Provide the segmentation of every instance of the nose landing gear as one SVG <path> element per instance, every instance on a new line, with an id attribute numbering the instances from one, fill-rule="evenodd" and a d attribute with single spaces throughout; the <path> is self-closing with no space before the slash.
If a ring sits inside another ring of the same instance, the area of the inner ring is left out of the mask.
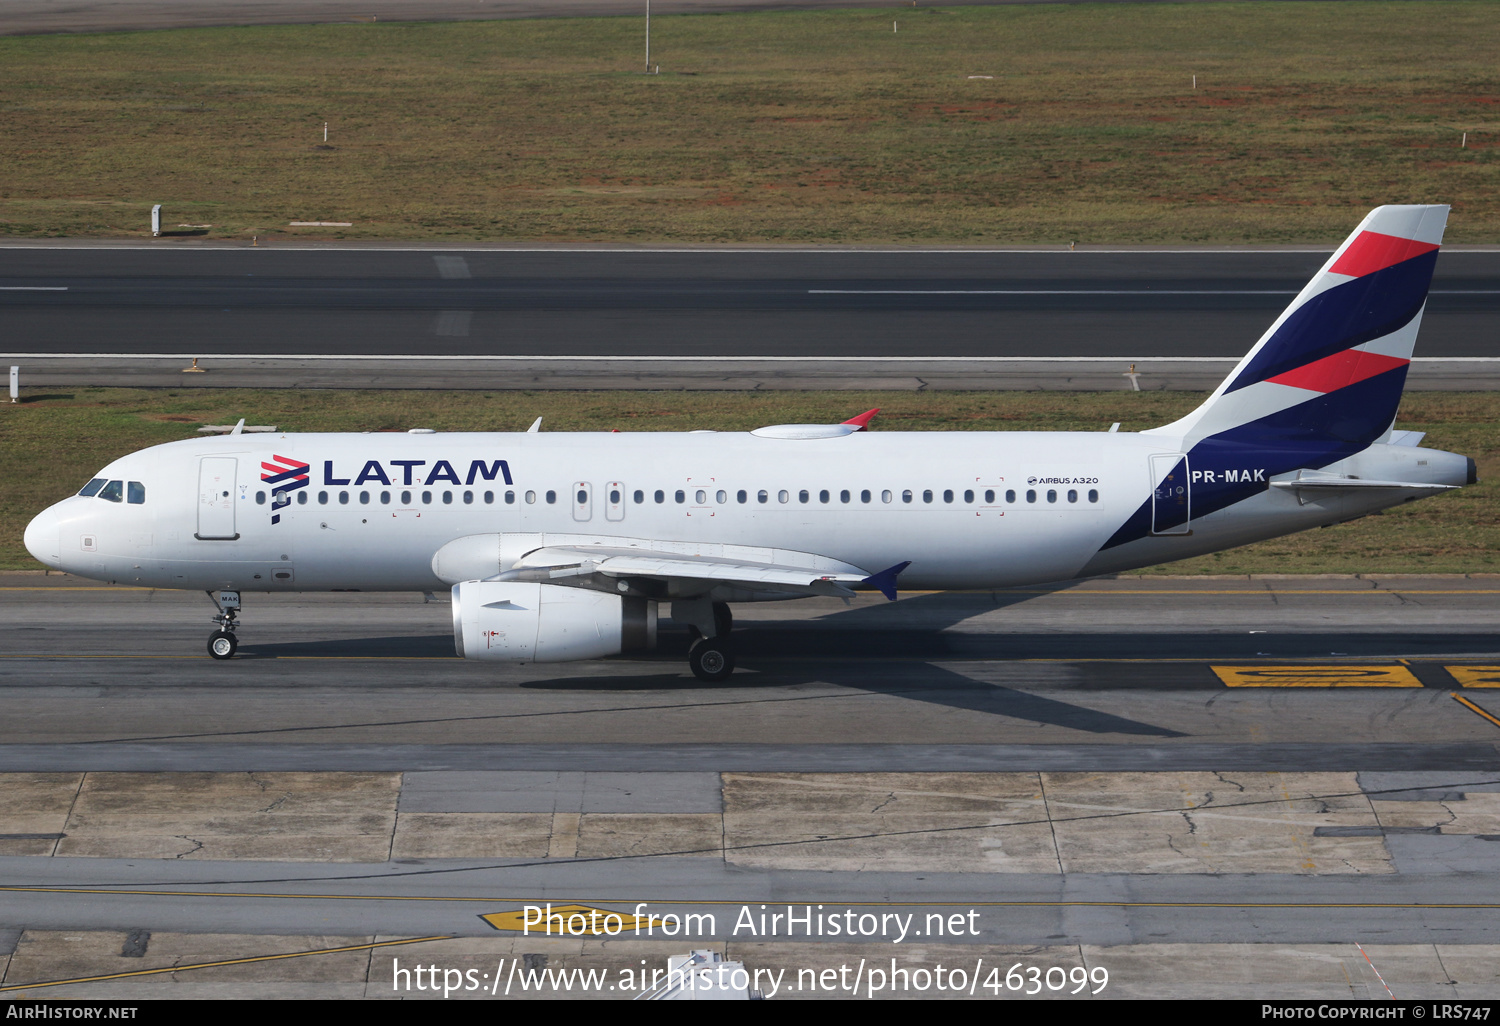
<path id="1" fill-rule="evenodd" d="M 238 625 L 237 616 L 240 606 L 240 593 L 236 591 L 223 591 L 216 593 L 206 592 L 218 610 L 218 614 L 211 621 L 219 625 L 218 629 L 212 632 L 208 640 L 208 651 L 211 657 L 218 660 L 226 660 L 232 658 L 237 649 L 237 638 L 235 632 Z"/>

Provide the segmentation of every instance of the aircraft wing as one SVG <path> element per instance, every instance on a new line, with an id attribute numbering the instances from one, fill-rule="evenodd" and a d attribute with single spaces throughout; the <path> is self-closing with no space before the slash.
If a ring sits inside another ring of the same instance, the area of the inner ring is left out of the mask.
<path id="1" fill-rule="evenodd" d="M 778 548 L 717 543 L 701 544 L 634 538 L 615 538 L 583 535 L 535 534 L 471 536 L 448 544 L 433 559 L 433 570 L 449 584 L 465 580 L 520 580 L 561 583 L 569 578 L 591 577 L 591 581 L 565 582 L 615 592 L 625 580 L 666 597 L 685 598 L 725 589 L 761 596 L 853 595 L 852 586 L 869 585 L 894 598 L 896 578 L 909 564 L 904 562 L 877 573 L 827 556 Z"/>
<path id="2" fill-rule="evenodd" d="M 549 580 L 592 574 L 617 580 L 652 580 L 669 586 L 674 593 L 712 590 L 713 585 L 730 585 L 750 590 L 802 594 L 853 595 L 850 585 L 863 584 L 873 574 L 855 566 L 804 553 L 790 554 L 801 557 L 782 563 L 746 561 L 732 553 L 701 556 L 633 552 L 619 553 L 581 548 L 546 547 L 526 554 L 497 579 L 524 579 L 542 570 Z"/>

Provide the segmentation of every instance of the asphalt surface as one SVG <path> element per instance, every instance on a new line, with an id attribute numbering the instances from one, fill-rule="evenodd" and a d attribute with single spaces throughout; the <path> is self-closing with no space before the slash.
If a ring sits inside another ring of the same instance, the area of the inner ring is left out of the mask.
<path id="1" fill-rule="evenodd" d="M 899 602 L 815 600 L 736 607 L 740 670 L 724 685 L 699 684 L 684 667 L 685 633 L 666 626 L 656 654 L 572 664 L 496 668 L 453 657 L 447 603 L 404 594 L 246 595 L 240 655 L 224 664 L 206 658 L 209 602 L 199 594 L 110 588 L 56 575 L 0 577 L 0 773 L 135 773 L 96 812 L 69 814 L 70 831 L 144 830 L 173 811 L 157 778 L 188 800 L 202 788 L 302 770 L 340 781 L 380 771 L 399 775 L 401 816 L 519 814 L 573 807 L 584 813 L 727 817 L 729 774 L 814 774 L 834 795 L 895 773 L 1048 773 L 1051 829 L 1075 831 L 1060 852 L 1142 815 L 1172 826 L 1186 775 L 1212 773 L 1219 815 L 1243 815 L 1244 850 L 1205 834 L 1202 845 L 1265 862 L 1256 872 L 1160 870 L 1150 852 L 1175 859 L 1186 835 L 1155 842 L 1149 823 L 1128 836 L 1149 847 L 1132 871 L 883 869 L 879 860 L 808 866 L 755 839 L 753 811 L 732 819 L 748 842 L 685 855 L 664 838 L 640 851 L 572 855 L 580 819 L 551 814 L 551 832 L 574 831 L 563 857 L 392 856 L 387 860 L 125 857 L 0 856 L 0 924 L 14 924 L 12 985 L 138 967 L 114 960 L 121 938 L 156 930 L 209 935 L 263 935 L 284 946 L 319 947 L 321 938 L 456 936 L 502 943 L 481 916 L 532 902 L 583 902 L 628 911 L 634 901 L 721 917 L 701 941 L 743 942 L 729 927 L 736 904 L 818 902 L 840 911 L 933 914 L 976 908 L 980 930 L 948 941 L 991 960 L 1002 945 L 1105 945 L 1090 958 L 1111 966 L 1146 958 L 1135 983 L 1182 987 L 1180 960 L 1207 944 L 1447 944 L 1485 960 L 1499 941 L 1490 882 L 1500 863 L 1481 802 L 1500 789 L 1500 706 L 1485 689 L 1500 682 L 1500 577 L 1120 579 L 1008 592 L 905 595 Z M 1352 790 L 1379 817 L 1368 826 L 1300 827 L 1313 849 L 1273 848 L 1290 824 L 1343 806 Z M 1166 792 L 1059 801 L 1051 786 L 1108 787 L 1120 772 L 1167 781 Z M 1323 846 L 1349 844 L 1381 854 L 1373 872 L 1344 868 L 1295 869 Z M 182 846 L 232 843 L 234 808 L 227 803 L 196 827 L 172 827 Z M 104 962 L 27 955 L 80 932 L 112 945 Z M 857 843 L 933 843 L 907 815 L 879 821 L 897 836 Z M 1295 793 L 1267 792 L 1246 794 L 1248 774 L 1277 773 Z M 69 835 L 21 833 L 25 810 L 0 823 L 0 841 Z M 800 937 L 853 964 L 862 945 Z M 1233 993 L 1280 993 L 1271 977 Z M 1398 827 L 1394 809 L 1439 825 Z M 80 996 L 136 993 L 98 984 Z M 1446 816 L 1470 816 L 1459 833 Z"/>
<path id="2" fill-rule="evenodd" d="M 1101 581 L 1047 591 L 908 595 L 892 605 L 865 595 L 848 608 L 833 599 L 737 606 L 735 640 L 740 668 L 727 684 L 705 687 L 686 671 L 686 631 L 664 629 L 658 653 L 634 658 L 510 667 L 462 661 L 453 656 L 450 605 L 407 594 L 246 595 L 239 656 L 227 663 L 210 662 L 204 652 L 212 606 L 201 594 L 62 585 L 71 578 L 17 576 L 0 593 L 0 688 L 8 714 L 0 724 L 0 764 L 7 768 L 172 770 L 272 768 L 283 758 L 299 769 L 536 768 L 740 769 L 863 770 L 882 762 L 912 770 L 1144 769 L 1164 759 L 1174 768 L 1425 769 L 1492 764 L 1500 728 L 1454 702 L 1456 666 L 1500 664 L 1500 640 L 1493 631 L 1500 581 L 1453 578 Z M 1215 665 L 1406 666 L 1401 687 L 1228 687 Z"/>
<path id="3" fill-rule="evenodd" d="M 1326 252 L 964 252 L 544 250 L 451 252 L 305 249 L 65 249 L 0 247 L 0 315 L 6 326 L 6 354 L 174 354 L 189 357 L 268 355 L 780 358 L 1094 357 L 1119 361 L 1151 357 L 1236 358 L 1244 354 L 1326 258 Z M 1458 251 L 1441 255 L 1418 354 L 1427 357 L 1496 357 L 1493 328 L 1500 305 L 1500 252 Z"/>
<path id="4" fill-rule="evenodd" d="M 335 22 L 482 20 L 543 17 L 643 16 L 644 0 L 234 0 L 76 0 L 62 5 L 54 0 L 7 0 L 0 8 L 0 34 L 116 31 L 224 25 L 280 24 Z M 657 0 L 657 15 L 737 11 L 871 7 L 871 0 Z M 968 5 L 1026 2 L 1055 2 L 1051 0 L 967 0 Z"/>

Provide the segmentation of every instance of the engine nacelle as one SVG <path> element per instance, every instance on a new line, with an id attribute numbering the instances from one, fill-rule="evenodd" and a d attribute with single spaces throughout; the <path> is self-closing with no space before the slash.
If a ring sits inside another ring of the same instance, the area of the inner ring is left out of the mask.
<path id="1" fill-rule="evenodd" d="M 626 651 L 655 648 L 657 628 L 657 602 L 589 590 L 540 583 L 467 581 L 452 587 L 452 608 L 456 652 L 463 658 L 515 662 L 556 662 L 598 658 Z"/>

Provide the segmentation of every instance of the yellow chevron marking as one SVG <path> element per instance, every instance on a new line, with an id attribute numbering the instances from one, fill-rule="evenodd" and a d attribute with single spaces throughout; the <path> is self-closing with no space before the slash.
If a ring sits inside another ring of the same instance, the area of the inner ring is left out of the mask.
<path id="1" fill-rule="evenodd" d="M 1423 686 L 1405 665 L 1352 665 L 1330 666 L 1290 665 L 1268 666 L 1211 666 L 1212 670 L 1227 687 L 1395 687 L 1418 688 Z"/>
<path id="2" fill-rule="evenodd" d="M 1445 668 L 1462 687 L 1469 688 L 1500 688 L 1500 666 L 1446 666 Z"/>
<path id="3" fill-rule="evenodd" d="M 626 930 L 633 931 L 660 920 L 660 916 L 639 917 L 630 914 L 576 904 L 558 905 L 541 903 L 510 911 L 480 915 L 481 919 L 497 930 L 523 932 L 545 936 L 597 936 L 614 935 Z"/>

